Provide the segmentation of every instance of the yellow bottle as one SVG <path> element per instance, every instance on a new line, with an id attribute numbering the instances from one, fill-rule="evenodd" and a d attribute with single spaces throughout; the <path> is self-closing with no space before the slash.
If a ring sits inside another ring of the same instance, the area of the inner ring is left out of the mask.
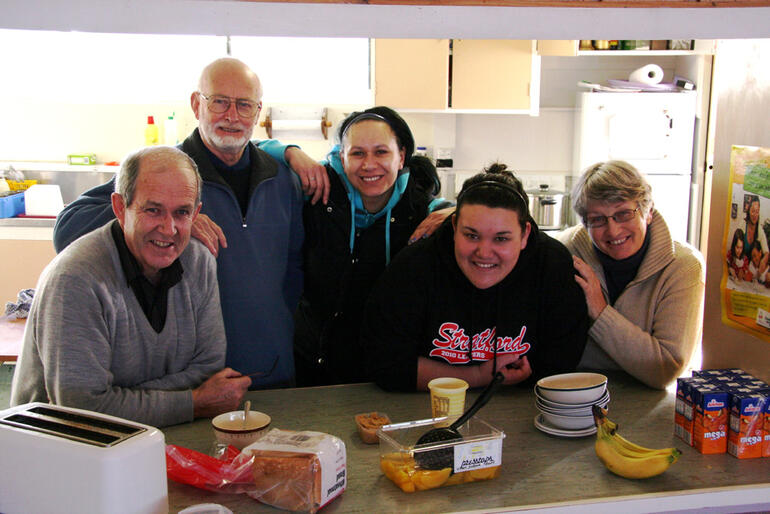
<path id="1" fill-rule="evenodd" d="M 147 121 L 147 125 L 145 129 L 145 146 L 159 145 L 158 134 L 158 126 L 154 124 L 154 116 L 148 116 Z"/>

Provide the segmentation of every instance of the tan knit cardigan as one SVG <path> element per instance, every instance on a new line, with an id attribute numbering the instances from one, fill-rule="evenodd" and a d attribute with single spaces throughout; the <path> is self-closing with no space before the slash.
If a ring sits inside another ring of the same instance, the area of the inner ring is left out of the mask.
<path id="1" fill-rule="evenodd" d="M 649 229 L 651 241 L 635 278 L 625 287 L 613 306 L 608 305 L 593 323 L 589 331 L 587 344 L 578 368 L 589 369 L 622 369 L 650 387 L 662 389 L 683 372 L 701 338 L 705 281 L 705 264 L 701 253 L 687 244 L 673 241 L 666 223 L 655 209 Z M 604 295 L 608 299 L 606 280 L 594 246 L 585 228 L 581 225 L 560 232 L 557 237 L 571 252 L 585 261 L 599 277 Z"/>

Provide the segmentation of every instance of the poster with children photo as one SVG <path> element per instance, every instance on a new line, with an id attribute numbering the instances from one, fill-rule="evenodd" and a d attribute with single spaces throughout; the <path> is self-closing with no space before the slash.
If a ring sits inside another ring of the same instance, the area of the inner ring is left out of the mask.
<path id="1" fill-rule="evenodd" d="M 726 215 L 725 232 L 723 238 L 723 275 L 721 283 L 722 319 L 725 324 L 747 331 L 770 342 L 770 304 L 770 244 L 770 149 L 735 145 L 731 151 L 730 183 L 730 198 Z"/>

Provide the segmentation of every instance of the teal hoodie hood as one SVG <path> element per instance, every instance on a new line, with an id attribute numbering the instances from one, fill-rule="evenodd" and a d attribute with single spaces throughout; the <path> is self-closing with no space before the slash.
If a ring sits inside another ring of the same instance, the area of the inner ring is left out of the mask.
<path id="1" fill-rule="evenodd" d="M 351 254 L 354 248 L 356 229 L 366 229 L 378 219 L 385 216 L 385 258 L 386 266 L 390 261 L 390 229 L 391 211 L 397 205 L 406 189 L 409 179 L 410 171 L 407 165 L 399 171 L 391 196 L 387 204 L 379 211 L 375 213 L 369 213 L 364 207 L 360 193 L 351 184 L 346 176 L 340 156 L 340 145 L 336 144 L 327 155 L 327 160 L 321 162 L 325 165 L 329 164 L 340 178 L 345 188 L 350 205 L 352 219 L 349 245 Z"/>

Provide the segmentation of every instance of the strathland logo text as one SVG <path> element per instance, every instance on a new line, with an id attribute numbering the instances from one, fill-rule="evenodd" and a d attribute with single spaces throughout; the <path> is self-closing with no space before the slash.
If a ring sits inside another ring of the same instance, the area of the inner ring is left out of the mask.
<path id="1" fill-rule="evenodd" d="M 487 361 L 493 359 L 495 352 L 499 355 L 509 353 L 524 355 L 532 345 L 524 341 L 527 326 L 522 326 L 520 333 L 515 338 L 510 336 L 496 337 L 496 328 L 489 328 L 470 337 L 464 331 L 457 323 L 445 322 L 439 328 L 439 336 L 432 341 L 435 348 L 429 352 L 429 356 L 441 358 L 452 364 L 464 364 L 472 361 Z"/>

